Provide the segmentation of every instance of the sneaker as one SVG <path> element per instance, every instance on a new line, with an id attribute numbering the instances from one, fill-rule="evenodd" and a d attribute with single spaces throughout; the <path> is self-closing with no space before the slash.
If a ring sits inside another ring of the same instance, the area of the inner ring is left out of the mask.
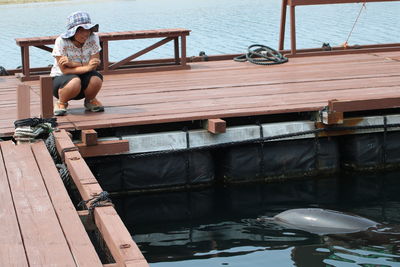
<path id="1" fill-rule="evenodd" d="M 54 106 L 54 115 L 57 116 L 62 116 L 66 115 L 67 111 L 68 103 L 64 103 L 59 101 L 57 101 Z"/>
<path id="2" fill-rule="evenodd" d="M 100 112 L 104 111 L 104 106 L 100 103 L 102 102 L 98 101 L 96 98 L 89 101 L 90 100 L 85 100 L 84 105 L 86 110 L 93 112 Z"/>

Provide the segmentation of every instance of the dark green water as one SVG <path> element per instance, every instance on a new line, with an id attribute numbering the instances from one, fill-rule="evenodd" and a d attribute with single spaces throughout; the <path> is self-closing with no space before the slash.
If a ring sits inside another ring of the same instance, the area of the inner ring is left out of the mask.
<path id="1" fill-rule="evenodd" d="M 350 174 L 339 177 L 300 180 L 282 183 L 258 184 L 211 188 L 198 191 L 122 197 L 113 200 L 119 213 L 151 266 L 296 266 L 300 267 L 329 266 L 361 266 L 365 267 L 400 266 L 400 172 L 369 174 Z M 383 223 L 392 234 L 379 233 L 336 236 L 320 236 L 297 230 L 284 229 L 280 226 L 256 220 L 262 216 L 272 216 L 284 210 L 302 207 L 320 207 L 349 212 Z"/>

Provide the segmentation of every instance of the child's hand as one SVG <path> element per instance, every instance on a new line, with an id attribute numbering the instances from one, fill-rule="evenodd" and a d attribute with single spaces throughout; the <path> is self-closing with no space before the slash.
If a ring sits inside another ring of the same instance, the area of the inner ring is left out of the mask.
<path id="1" fill-rule="evenodd" d="M 67 67 L 69 62 L 69 60 L 67 56 L 62 56 L 62 58 L 61 56 L 58 62 L 59 64 L 60 65 L 64 67 Z"/>

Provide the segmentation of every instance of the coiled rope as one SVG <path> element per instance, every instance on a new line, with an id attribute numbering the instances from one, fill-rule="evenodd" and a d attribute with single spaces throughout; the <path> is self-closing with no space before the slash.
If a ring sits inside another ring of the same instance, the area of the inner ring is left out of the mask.
<path id="1" fill-rule="evenodd" d="M 234 58 L 233 60 L 239 62 L 244 62 L 248 61 L 254 64 L 263 65 L 270 65 L 281 64 L 287 62 L 288 62 L 288 58 L 284 57 L 281 53 L 267 46 L 258 44 L 253 44 L 248 47 L 248 51 L 247 53 L 240 56 Z"/>
<path id="2" fill-rule="evenodd" d="M 34 142 L 38 138 L 45 137 L 54 130 L 52 129 L 58 125 L 55 118 L 48 119 L 36 118 L 30 118 L 18 120 L 14 122 L 15 128 L 13 138 L 19 143 L 29 143 Z"/>
<path id="3" fill-rule="evenodd" d="M 59 155 L 56 147 L 55 138 L 53 134 L 54 133 L 50 133 L 48 137 L 45 141 L 45 144 L 47 148 L 55 163 L 61 163 L 61 159 Z"/>

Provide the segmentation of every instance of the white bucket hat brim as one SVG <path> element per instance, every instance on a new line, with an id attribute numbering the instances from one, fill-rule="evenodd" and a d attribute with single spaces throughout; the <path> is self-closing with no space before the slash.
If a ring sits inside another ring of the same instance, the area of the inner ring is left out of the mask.
<path id="1" fill-rule="evenodd" d="M 89 14 L 86 12 L 78 11 L 68 16 L 67 23 L 67 31 L 62 34 L 61 35 L 62 38 L 70 38 L 75 35 L 76 31 L 79 27 L 81 27 L 87 30 L 92 30 L 93 32 L 97 32 L 100 25 L 96 24 L 92 24 L 91 21 Z"/>

